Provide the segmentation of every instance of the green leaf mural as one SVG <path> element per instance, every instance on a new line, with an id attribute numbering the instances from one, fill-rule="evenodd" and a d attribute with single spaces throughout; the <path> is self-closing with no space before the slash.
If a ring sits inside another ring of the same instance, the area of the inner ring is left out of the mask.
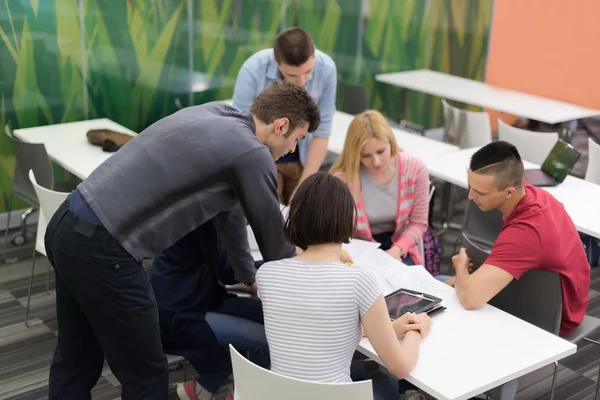
<path id="1" fill-rule="evenodd" d="M 483 80 L 493 4 L 492 0 L 131 0 L 118 1 L 88 0 L 3 0 L 0 6 L 0 124 L 10 123 L 16 128 L 106 117 L 137 131 L 175 111 L 177 101 L 188 106 L 190 95 L 194 104 L 231 97 L 237 72 L 245 60 L 256 51 L 271 46 L 274 38 L 282 27 L 301 26 L 313 35 L 317 47 L 331 55 L 337 64 L 340 78 L 346 81 L 359 82 L 367 87 L 371 105 L 394 119 L 401 119 L 406 108 L 408 118 L 427 127 L 439 126 L 441 122 L 441 105 L 439 99 L 413 92 L 409 93 L 404 104 L 402 90 L 374 82 L 375 73 L 426 68 Z M 2 199 L 10 194 L 14 157 L 6 139 L 0 132 L 0 212 L 4 207 Z"/>

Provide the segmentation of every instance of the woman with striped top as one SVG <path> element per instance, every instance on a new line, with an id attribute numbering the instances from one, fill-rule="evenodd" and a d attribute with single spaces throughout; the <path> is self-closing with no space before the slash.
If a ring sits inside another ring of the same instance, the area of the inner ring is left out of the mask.
<path id="1" fill-rule="evenodd" d="M 362 328 L 387 369 L 398 379 L 405 378 L 416 364 L 421 339 L 428 334 L 431 322 L 427 315 L 407 313 L 395 321 L 390 321 L 382 290 L 372 271 L 355 266 L 349 266 L 340 262 L 341 243 L 348 243 L 353 231 L 355 206 L 351 193 L 342 181 L 326 173 L 318 173 L 311 176 L 300 185 L 291 203 L 285 231 L 290 242 L 305 251 L 293 258 L 265 263 L 257 272 L 256 279 L 258 294 L 262 301 L 266 335 L 269 346 L 272 370 L 283 375 L 316 382 L 343 383 L 351 381 L 350 370 L 352 359 L 362 335 Z M 386 378 L 381 371 L 373 380 L 374 395 L 377 399 L 398 398 L 398 380 Z M 402 342 L 397 339 L 404 334 Z"/>
<path id="2" fill-rule="evenodd" d="M 365 240 L 380 242 L 383 250 L 408 265 L 423 264 L 422 256 L 419 252 L 417 244 L 422 238 L 428 226 L 429 200 L 429 176 L 425 164 L 419 159 L 400 150 L 391 128 L 384 117 L 378 111 L 368 110 L 356 116 L 349 126 L 342 154 L 332 166 L 331 173 L 343 180 L 351 190 L 357 207 L 355 237 Z"/>

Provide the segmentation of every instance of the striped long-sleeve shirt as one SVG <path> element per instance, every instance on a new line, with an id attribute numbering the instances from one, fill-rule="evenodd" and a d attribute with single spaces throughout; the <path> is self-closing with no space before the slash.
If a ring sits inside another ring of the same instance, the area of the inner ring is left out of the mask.
<path id="1" fill-rule="evenodd" d="M 397 174 L 398 190 L 397 205 L 395 221 L 395 230 L 392 239 L 393 244 L 399 247 L 414 260 L 416 264 L 422 264 L 423 259 L 416 246 L 426 230 L 428 225 L 429 201 L 429 176 L 426 166 L 420 159 L 407 153 L 399 152 L 397 156 L 398 163 Z M 355 237 L 365 240 L 374 241 L 367 216 L 360 186 L 360 182 L 348 182 L 342 172 L 333 174 L 345 181 L 353 192 L 357 208 Z"/>

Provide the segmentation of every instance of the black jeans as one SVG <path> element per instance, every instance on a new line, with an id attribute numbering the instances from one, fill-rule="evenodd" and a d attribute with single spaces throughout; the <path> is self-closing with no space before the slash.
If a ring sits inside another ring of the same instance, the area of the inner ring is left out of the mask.
<path id="1" fill-rule="evenodd" d="M 72 213 L 65 202 L 59 208 L 49 223 L 45 237 L 46 253 L 56 273 L 56 307 L 58 323 L 58 342 L 51 365 L 49 383 L 49 399 L 91 399 L 90 392 L 100 377 L 105 356 L 111 369 L 122 385 L 122 400 L 157 399 L 164 400 L 168 398 L 168 368 L 166 358 L 162 350 L 156 307 L 150 283 L 144 269 L 105 229 L 82 220 Z"/>

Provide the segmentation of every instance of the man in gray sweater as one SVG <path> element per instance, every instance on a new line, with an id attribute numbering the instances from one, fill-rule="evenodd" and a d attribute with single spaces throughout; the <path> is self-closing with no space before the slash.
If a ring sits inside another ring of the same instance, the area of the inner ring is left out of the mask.
<path id="1" fill-rule="evenodd" d="M 206 223 L 215 224 L 227 253 L 237 281 L 253 284 L 255 271 L 246 235 L 246 219 L 252 228 L 265 260 L 274 260 L 294 256 L 295 248 L 285 240 L 277 192 L 275 160 L 294 150 L 298 141 L 318 127 L 320 118 L 318 107 L 304 89 L 283 82 L 273 84 L 256 99 L 249 112 L 240 112 L 224 104 L 213 103 L 184 109 L 151 125 L 96 169 L 59 208 L 48 225 L 45 242 L 48 257 L 56 272 L 58 343 L 50 368 L 49 399 L 87 398 L 100 375 L 105 357 L 122 386 L 122 399 L 167 399 L 168 369 L 161 343 L 158 315 L 152 289 L 141 260 L 154 257 Z"/>

